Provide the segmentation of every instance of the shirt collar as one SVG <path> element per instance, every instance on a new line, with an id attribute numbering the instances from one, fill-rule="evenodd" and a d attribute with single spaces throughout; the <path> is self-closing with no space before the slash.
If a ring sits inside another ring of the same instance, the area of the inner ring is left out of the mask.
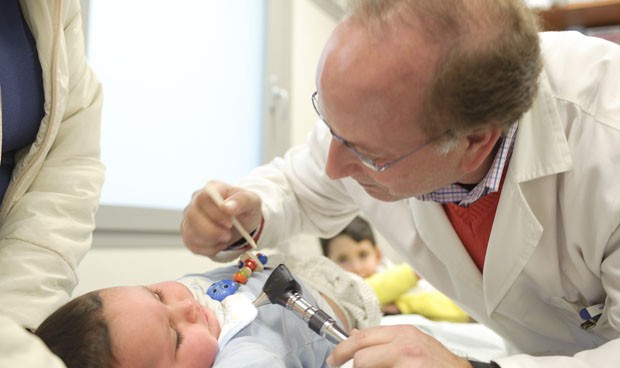
<path id="1" fill-rule="evenodd" d="M 419 200 L 426 201 L 432 201 L 440 203 L 456 203 L 461 206 L 467 206 L 488 194 L 498 191 L 500 186 L 503 171 L 510 159 L 512 153 L 518 127 L 518 122 L 515 122 L 504 136 L 490 169 L 485 176 L 471 191 L 457 184 L 452 184 L 441 188 L 433 192 L 421 195 L 415 197 Z"/>

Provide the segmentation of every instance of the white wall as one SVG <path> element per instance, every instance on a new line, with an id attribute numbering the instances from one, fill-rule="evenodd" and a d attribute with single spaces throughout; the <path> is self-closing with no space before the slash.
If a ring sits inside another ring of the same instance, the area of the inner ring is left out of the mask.
<path id="1" fill-rule="evenodd" d="M 316 114 L 311 104 L 311 96 L 316 88 L 315 80 L 317 64 L 324 45 L 337 23 L 336 19 L 326 14 L 314 1 L 309 0 L 293 1 L 293 33 L 292 54 L 291 119 L 292 124 L 291 135 L 291 144 L 297 144 L 305 142 L 309 131 L 314 125 L 317 120 Z"/>
<path id="2" fill-rule="evenodd" d="M 81 263 L 78 271 L 79 283 L 73 295 L 80 295 L 91 290 L 118 285 L 147 284 L 176 278 L 187 273 L 205 271 L 219 265 L 205 257 L 194 255 L 185 248 L 178 232 L 178 225 L 182 219 L 177 211 L 161 211 L 152 218 L 143 218 L 150 213 L 138 210 L 102 208 L 97 215 L 97 229 L 94 234 L 93 247 Z M 292 1 L 291 46 L 280 58 L 290 60 L 291 78 L 289 94 L 290 100 L 290 145 L 304 143 L 308 133 L 318 119 L 311 105 L 311 95 L 315 88 L 315 75 L 317 63 L 324 45 L 337 22 L 336 16 L 325 11 L 326 7 L 318 6 L 328 0 L 296 0 Z M 309 236 L 299 236 L 288 243 L 292 251 L 309 255 L 320 255 L 321 251 L 317 238 Z M 376 233 L 378 242 L 387 257 L 397 262 L 401 259 L 389 246 L 380 235 Z M 140 223 L 142 228 L 136 231 L 135 223 Z M 192 193 L 187 193 L 188 200 Z"/>
<path id="3" fill-rule="evenodd" d="M 214 263 L 207 258 L 192 254 L 179 243 L 160 248 L 109 248 L 105 247 L 94 248 L 89 252 L 80 265 L 78 276 L 80 281 L 73 295 L 80 295 L 91 290 L 120 285 L 144 285 L 166 280 L 172 280 L 186 273 L 203 271 L 214 267 Z"/>
<path id="4" fill-rule="evenodd" d="M 98 214 L 97 223 L 99 227 L 112 230 L 97 230 L 94 236 L 93 247 L 81 263 L 78 272 L 79 284 L 74 294 L 78 295 L 94 289 L 118 285 L 146 284 L 176 278 L 186 273 L 203 271 L 218 265 L 205 257 L 193 255 L 183 245 L 176 227 L 170 228 L 169 223 L 180 223 L 180 218 L 169 221 L 165 225 L 153 224 L 143 231 L 134 234 L 141 239 L 136 242 L 126 240 L 131 238 L 124 225 L 142 215 L 138 214 L 119 219 L 116 214 L 105 213 L 106 208 Z M 308 131 L 317 119 L 310 102 L 310 97 L 315 88 L 315 75 L 316 65 L 324 43 L 336 23 L 335 19 L 326 13 L 312 0 L 293 0 L 292 5 L 292 48 L 281 58 L 291 60 L 292 79 L 289 94 L 290 98 L 291 144 L 304 143 Z M 305 254 L 321 254 L 317 240 L 312 237 L 302 236 L 291 241 L 291 247 Z M 110 220 L 118 220 L 117 223 L 109 224 Z M 169 216 L 178 216 L 175 212 Z M 187 193 L 188 200 L 192 193 Z"/>

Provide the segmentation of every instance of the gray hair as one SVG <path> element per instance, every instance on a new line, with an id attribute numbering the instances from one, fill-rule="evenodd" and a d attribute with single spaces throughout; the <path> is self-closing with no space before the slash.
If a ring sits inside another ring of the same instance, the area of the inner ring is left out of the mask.
<path id="1" fill-rule="evenodd" d="M 444 150 L 449 150 L 450 143 L 458 134 L 486 124 L 499 124 L 505 131 L 530 108 L 537 92 L 538 80 L 542 68 L 537 19 L 522 0 L 349 0 L 346 17 L 366 24 L 373 30 L 383 27 L 410 27 L 413 32 L 420 32 L 439 47 L 440 55 L 433 77 L 425 94 L 420 121 L 425 132 L 431 137 L 448 130 L 452 132 L 442 140 Z"/>

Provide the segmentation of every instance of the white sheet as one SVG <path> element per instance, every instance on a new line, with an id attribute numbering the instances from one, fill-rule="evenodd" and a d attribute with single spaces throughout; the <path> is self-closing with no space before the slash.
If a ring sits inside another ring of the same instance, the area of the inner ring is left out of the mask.
<path id="1" fill-rule="evenodd" d="M 413 315 L 403 315 L 385 316 L 382 318 L 381 325 L 411 324 L 440 341 L 450 350 L 457 355 L 471 359 L 487 362 L 496 358 L 502 357 L 509 354 L 507 345 L 503 339 L 493 331 L 481 324 L 477 323 L 463 323 L 441 322 L 432 321 L 421 316 Z M 341 367 L 346 368 L 353 368 L 352 360 Z"/>

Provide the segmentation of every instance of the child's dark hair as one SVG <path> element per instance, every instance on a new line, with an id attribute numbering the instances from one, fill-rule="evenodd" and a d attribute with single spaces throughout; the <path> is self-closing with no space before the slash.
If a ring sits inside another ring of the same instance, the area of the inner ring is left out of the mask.
<path id="1" fill-rule="evenodd" d="M 61 358 L 68 368 L 110 368 L 114 365 L 115 361 L 112 351 L 107 322 L 103 314 L 103 304 L 99 291 L 93 291 L 70 301 L 50 315 L 34 332 L 48 347 L 54 354 Z"/>
<path id="2" fill-rule="evenodd" d="M 331 241 L 337 237 L 343 235 L 349 236 L 350 237 L 357 242 L 365 240 L 369 240 L 373 246 L 376 246 L 375 238 L 371 227 L 369 223 L 364 219 L 358 216 L 356 216 L 343 230 L 333 237 L 329 238 L 321 238 L 320 241 L 322 250 L 324 256 L 329 256 L 329 249 Z"/>

